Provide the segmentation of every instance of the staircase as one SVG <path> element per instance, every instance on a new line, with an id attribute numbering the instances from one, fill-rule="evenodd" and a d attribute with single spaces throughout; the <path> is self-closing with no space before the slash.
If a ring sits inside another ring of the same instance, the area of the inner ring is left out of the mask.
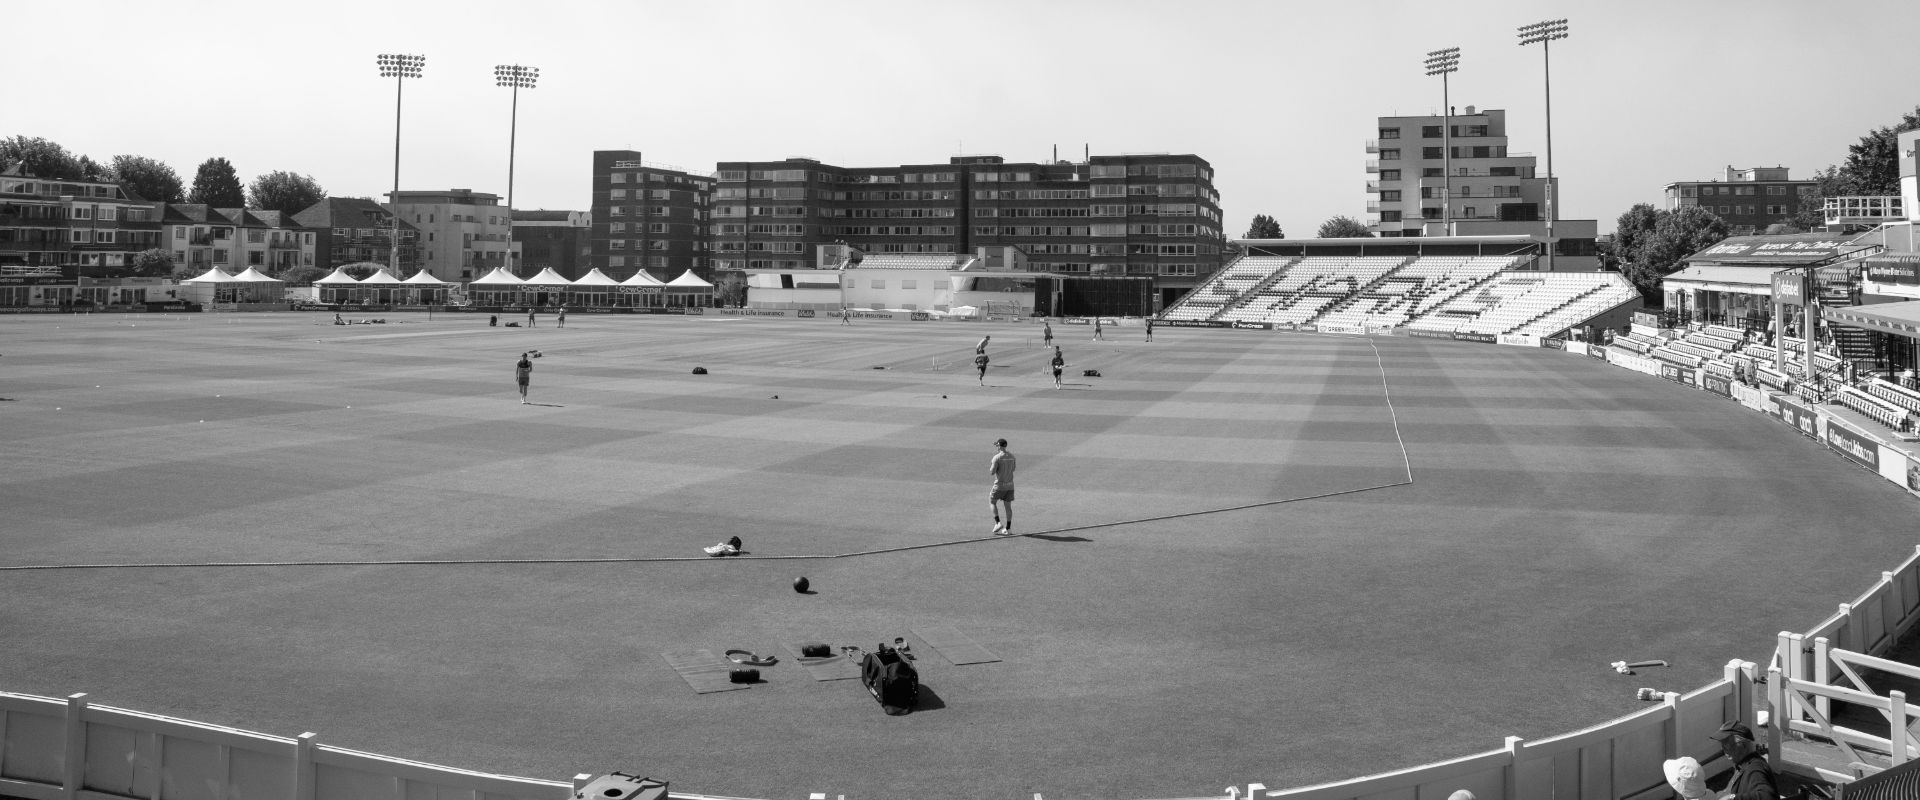
<path id="1" fill-rule="evenodd" d="M 1837 348 L 1839 357 L 1845 361 L 1875 361 L 1880 357 L 1873 347 L 1869 333 L 1862 329 L 1846 325 L 1828 324 L 1827 328 Z M 1847 284 L 1822 282 L 1819 288 L 1819 302 L 1825 307 L 1842 307 L 1855 305 L 1857 301 Z"/>

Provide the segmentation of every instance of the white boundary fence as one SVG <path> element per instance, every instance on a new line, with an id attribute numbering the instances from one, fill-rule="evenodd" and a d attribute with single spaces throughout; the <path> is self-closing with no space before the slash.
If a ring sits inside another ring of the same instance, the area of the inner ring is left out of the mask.
<path id="1" fill-rule="evenodd" d="M 320 745 L 311 732 L 292 739 L 89 704 L 84 693 L 62 699 L 0 692 L 0 794 L 36 800 L 228 800 L 232 798 L 307 800 L 458 798 L 465 800 L 565 800 L 594 776 L 576 774 L 570 783 L 486 774 Z M 1226 798 L 1270 797 L 1291 800 L 1430 800 L 1467 788 L 1482 800 L 1620 800 L 1670 798 L 1660 768 L 1665 759 L 1688 755 L 1723 770 L 1728 767 L 1706 737 L 1725 722 L 1738 719 L 1756 728 L 1756 665 L 1736 660 L 1726 665 L 1722 679 L 1687 693 L 1668 693 L 1661 704 L 1581 730 L 1535 741 L 1509 737 L 1501 748 L 1465 757 L 1320 785 L 1271 791 L 1257 783 L 1224 789 Z M 1920 741 L 1910 737 L 1897 749 L 1889 740 L 1833 726 L 1829 706 L 1835 700 L 1867 705 L 1887 716 L 1893 736 L 1906 736 L 1906 722 L 1920 716 L 1898 693 L 1884 699 L 1862 692 L 1854 667 L 1900 667 L 1877 659 L 1920 619 L 1920 547 L 1916 552 L 1852 602 L 1805 633 L 1782 633 L 1765 684 L 1771 709 L 1767 731 L 1773 760 L 1781 759 L 1780 739 L 1787 733 L 1825 736 L 1847 745 L 1891 750 L 1896 760 L 1920 756 Z M 1603 354 L 1622 367 L 1659 375 L 1657 364 L 1616 351 Z M 1748 408 L 1771 406 L 1758 395 L 1733 398 Z M 727 800 L 674 791 L 681 800 Z M 1568 342 L 1566 352 L 1586 357 L 1586 346 Z"/>

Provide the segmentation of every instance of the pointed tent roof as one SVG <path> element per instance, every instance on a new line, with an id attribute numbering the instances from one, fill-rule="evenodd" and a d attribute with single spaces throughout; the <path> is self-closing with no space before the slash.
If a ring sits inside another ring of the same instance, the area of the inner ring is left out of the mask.
<path id="1" fill-rule="evenodd" d="M 383 270 L 378 271 L 366 278 L 358 282 L 362 285 L 396 285 L 402 282 L 390 273 Z"/>
<path id="2" fill-rule="evenodd" d="M 659 287 L 667 285 L 655 278 L 645 269 L 640 269 L 632 276 L 621 283 L 622 286 Z"/>
<path id="3" fill-rule="evenodd" d="M 598 268 L 594 268 L 573 283 L 574 286 L 616 286 L 620 284 L 604 274 Z"/>
<path id="4" fill-rule="evenodd" d="M 182 283 L 228 283 L 241 282 L 234 277 L 216 268 L 213 268 L 196 277 L 183 280 Z"/>
<path id="5" fill-rule="evenodd" d="M 279 279 L 273 278 L 257 271 L 254 267 L 250 267 L 237 275 L 233 276 L 235 280 L 239 281 L 258 282 L 283 282 Z"/>
<path id="6" fill-rule="evenodd" d="M 712 288 L 712 284 L 700 278 L 689 269 L 665 285 L 679 287 Z"/>
<path id="7" fill-rule="evenodd" d="M 515 286 L 524 285 L 524 281 L 508 272 L 504 267 L 497 267 L 491 272 L 470 282 L 469 285 L 488 286 Z"/>
<path id="8" fill-rule="evenodd" d="M 324 284 L 330 285 L 347 284 L 357 284 L 358 280 L 347 274 L 344 265 L 336 268 L 333 272 L 322 278 L 316 280 L 312 282 L 317 285 Z"/>
<path id="9" fill-rule="evenodd" d="M 542 286 L 569 286 L 572 282 L 549 267 L 532 277 L 524 280 L 524 284 Z"/>
<path id="10" fill-rule="evenodd" d="M 412 276 L 400 283 L 411 285 L 446 285 L 446 282 L 438 279 L 431 274 L 428 270 L 423 269 L 418 271 Z"/>

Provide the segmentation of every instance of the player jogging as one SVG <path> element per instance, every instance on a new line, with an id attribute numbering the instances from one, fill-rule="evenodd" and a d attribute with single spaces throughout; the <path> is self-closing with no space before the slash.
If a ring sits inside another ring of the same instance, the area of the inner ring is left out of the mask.
<path id="1" fill-rule="evenodd" d="M 526 404 L 529 402 L 527 398 L 530 381 L 532 366 L 528 353 L 523 353 L 516 365 L 515 373 L 522 404 Z"/>
<path id="2" fill-rule="evenodd" d="M 977 343 L 975 352 L 977 354 L 984 354 L 991 337 L 988 335 Z"/>
<path id="3" fill-rule="evenodd" d="M 848 306 L 843 304 L 841 311 L 841 314 L 843 325 L 851 325 L 851 314 Z"/>
<path id="4" fill-rule="evenodd" d="M 979 385 L 984 386 L 984 377 L 988 368 L 989 358 L 984 349 L 984 343 L 981 348 L 977 351 L 974 362 L 979 374 Z"/>
<path id="5" fill-rule="evenodd" d="M 995 525 L 992 531 L 994 535 L 1012 535 L 1014 490 L 1015 456 L 1008 451 L 1008 441 L 1002 438 L 995 441 L 997 451 L 990 461 L 990 473 L 994 476 L 990 495 L 989 504 L 994 516 Z M 1005 510 L 1004 523 L 1001 514 L 1002 504 Z"/>
<path id="6" fill-rule="evenodd" d="M 1052 356 L 1051 363 L 1054 386 L 1056 390 L 1062 388 L 1062 373 L 1064 365 L 1064 358 L 1060 347 L 1056 346 L 1054 355 Z"/>

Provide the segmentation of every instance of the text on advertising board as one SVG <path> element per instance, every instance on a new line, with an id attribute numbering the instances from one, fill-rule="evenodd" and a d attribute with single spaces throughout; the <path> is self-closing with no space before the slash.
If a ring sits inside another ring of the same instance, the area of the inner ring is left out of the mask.
<path id="1" fill-rule="evenodd" d="M 1877 471 L 1879 446 L 1877 442 L 1842 425 L 1830 420 L 1826 429 L 1826 443 L 1828 447 L 1871 470 Z"/>

